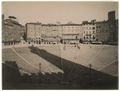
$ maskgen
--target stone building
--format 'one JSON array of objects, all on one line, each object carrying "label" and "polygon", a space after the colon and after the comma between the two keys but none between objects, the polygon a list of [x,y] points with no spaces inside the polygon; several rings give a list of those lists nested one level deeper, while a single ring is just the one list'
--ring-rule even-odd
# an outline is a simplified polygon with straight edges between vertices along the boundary
[{"label": "stone building", "polygon": [[63,24],[62,27],[62,43],[67,44],[65,43],[70,44],[75,43],[79,43],[80,38],[82,38],[83,32],[82,33],[82,28],[81,24]]},{"label": "stone building", "polygon": [[41,27],[42,29],[41,25],[42,27],[41,23],[27,23],[26,26],[26,31],[27,41],[30,45],[32,43],[36,44],[40,44],[41,40],[41,32],[42,34]]},{"label": "stone building", "polygon": [[42,31],[41,35],[41,39],[42,43],[47,44],[56,44],[60,43],[61,36],[60,33],[61,35],[60,31],[61,32],[58,27],[60,27],[58,25],[54,24],[42,24],[42,30],[40,31]]},{"label": "stone building", "polygon": [[59,30],[57,25],[55,24],[48,24],[34,23],[27,23],[26,26],[27,42],[30,44],[33,43],[35,44],[39,44],[44,43],[44,44],[59,43],[60,41],[60,30]]},{"label": "stone building", "polygon": [[95,20],[90,21],[92,22],[84,21],[83,20],[82,25],[83,35],[83,41],[88,42],[96,41],[96,25]]},{"label": "stone building", "polygon": [[59,24],[61,25],[53,24],[49,24],[33,23],[27,23],[26,26],[27,42],[30,43],[38,44],[42,43],[47,44],[57,44],[61,42],[62,43],[79,43],[80,38],[82,38],[82,32],[81,30],[82,28],[80,24]]},{"label": "stone building", "polygon": [[117,44],[118,38],[118,20],[115,19],[115,11],[111,11],[109,12],[108,13],[108,20],[104,21],[100,21],[92,20],[90,22],[88,21],[83,21],[82,24],[75,24],[71,23],[65,24],[50,24],[32,23],[27,23],[26,26],[26,31],[27,41],[28,43],[41,44],[41,43],[48,44],[54,44],[63,43],[67,44],[78,43],[82,40],[82,42],[97,43],[97,42],[106,43],[110,43],[116,42]]}]

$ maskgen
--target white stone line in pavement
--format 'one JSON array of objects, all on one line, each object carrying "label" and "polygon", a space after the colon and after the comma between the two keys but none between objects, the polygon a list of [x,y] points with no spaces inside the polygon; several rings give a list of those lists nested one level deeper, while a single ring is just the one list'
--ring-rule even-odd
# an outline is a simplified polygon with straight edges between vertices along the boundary
[{"label": "white stone line in pavement", "polygon": [[27,45],[11,45],[9,46],[2,46],[2,49],[10,48],[17,47],[17,48],[22,47],[27,47]]},{"label": "white stone line in pavement", "polygon": [[97,70],[100,71],[113,63],[117,61],[115,60],[112,61],[112,62],[99,69]]},{"label": "white stone line in pavement", "polygon": [[39,70],[39,69],[31,64],[23,57],[19,54],[18,54],[14,48],[11,48],[15,54],[17,54],[22,60],[23,58],[23,61],[30,65],[34,68],[38,70]]},{"label": "white stone line in pavement", "polygon": [[95,56],[94,57],[90,56],[91,60],[90,58],[90,63],[92,63],[94,59],[98,56],[105,47],[104,44],[101,49],[101,50],[95,52],[97,52]]},{"label": "white stone line in pavement", "polygon": [[[97,52],[96,55],[97,56],[92,57],[91,56],[92,60],[91,58],[90,61],[91,64],[98,55],[100,55],[100,54],[105,47],[103,44],[103,48],[102,46],[101,50],[97,51],[99,52],[95,51]],[[113,61],[109,64],[107,64],[107,66],[106,65],[103,67],[97,70],[99,71],[103,70],[102,69],[106,67],[113,63],[115,61]],[[114,49],[113,48],[113,50],[114,50]],[[102,70],[100,70],[100,69],[101,69]]]}]

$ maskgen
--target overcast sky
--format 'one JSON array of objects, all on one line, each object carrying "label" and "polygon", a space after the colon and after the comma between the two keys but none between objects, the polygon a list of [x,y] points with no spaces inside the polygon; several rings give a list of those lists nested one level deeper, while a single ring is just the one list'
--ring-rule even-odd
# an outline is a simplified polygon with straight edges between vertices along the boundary
[{"label": "overcast sky", "polygon": [[3,2],[2,5],[2,12],[5,16],[6,19],[9,16],[13,16],[17,17],[18,21],[23,25],[28,22],[33,22],[50,23],[57,23],[55,22],[60,21],[62,23],[66,23],[70,21],[72,21],[74,23],[81,23],[81,21],[87,20],[89,21],[93,19],[96,19],[98,21],[107,20],[108,18],[107,14],[108,14],[109,11],[111,11],[115,10],[116,14],[116,18],[118,19],[118,3],[116,2],[75,2],[71,1],[73,2]]}]

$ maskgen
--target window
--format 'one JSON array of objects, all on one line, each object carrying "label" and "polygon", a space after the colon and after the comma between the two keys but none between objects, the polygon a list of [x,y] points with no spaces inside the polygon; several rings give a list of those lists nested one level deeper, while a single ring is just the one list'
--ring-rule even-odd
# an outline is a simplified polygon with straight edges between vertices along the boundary
[{"label": "window", "polygon": [[96,27],[92,27],[93,31],[95,28]]}]

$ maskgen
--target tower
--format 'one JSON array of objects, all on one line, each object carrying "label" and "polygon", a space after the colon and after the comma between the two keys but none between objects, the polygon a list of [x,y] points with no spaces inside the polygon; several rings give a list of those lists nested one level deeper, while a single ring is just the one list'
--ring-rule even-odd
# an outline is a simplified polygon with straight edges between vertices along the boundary
[{"label": "tower", "polygon": [[111,42],[117,41],[116,40],[116,36],[117,38],[116,31],[117,31],[116,28],[116,24],[115,15],[115,11],[111,11],[109,12],[108,13],[108,20],[109,28],[110,32],[109,30],[110,34],[110,38]]},{"label": "tower", "polygon": [[111,11],[109,12],[108,13],[108,20],[110,21],[114,21],[115,19],[115,11]]}]

